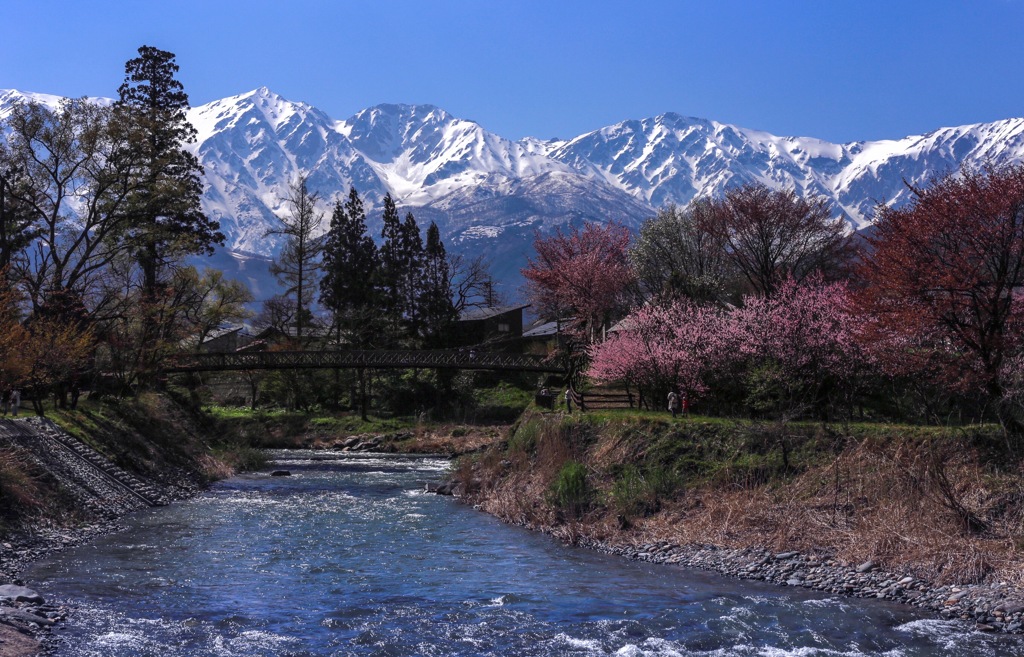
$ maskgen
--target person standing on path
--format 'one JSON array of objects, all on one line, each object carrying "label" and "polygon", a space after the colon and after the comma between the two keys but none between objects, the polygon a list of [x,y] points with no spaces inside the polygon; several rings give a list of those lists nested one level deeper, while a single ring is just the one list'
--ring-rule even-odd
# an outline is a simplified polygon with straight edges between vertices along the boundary
[{"label": "person standing on path", "polygon": [[19,389],[15,389],[11,392],[10,401],[10,405],[12,417],[17,417],[20,406],[21,400],[21,395]]},{"label": "person standing on path", "polygon": [[567,413],[572,414],[572,402],[571,389],[567,388],[564,396],[566,407]]},{"label": "person standing on path", "polygon": [[668,395],[667,404],[668,402],[668,408],[673,418],[676,418],[680,408],[680,401],[678,393],[674,390],[671,390]]}]

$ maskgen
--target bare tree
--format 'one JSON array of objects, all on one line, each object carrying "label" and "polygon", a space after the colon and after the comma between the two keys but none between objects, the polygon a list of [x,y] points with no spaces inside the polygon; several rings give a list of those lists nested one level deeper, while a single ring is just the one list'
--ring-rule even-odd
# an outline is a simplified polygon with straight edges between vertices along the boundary
[{"label": "bare tree", "polygon": [[469,260],[463,254],[449,254],[449,260],[452,300],[456,313],[460,314],[466,310],[472,308],[493,307],[507,302],[503,294],[497,290],[494,278],[483,255],[478,255]]},{"label": "bare tree", "polygon": [[823,197],[800,198],[792,191],[772,190],[761,184],[749,184],[726,192],[725,198],[716,202],[712,229],[725,244],[731,260],[757,293],[771,297],[787,277],[799,282],[814,273],[821,273],[827,278],[842,278],[853,256],[852,235],[842,218],[833,219],[829,202]]},{"label": "bare tree", "polygon": [[269,269],[286,287],[286,296],[294,297],[296,337],[301,339],[304,326],[311,320],[310,307],[317,289],[317,277],[320,267],[319,261],[324,241],[320,229],[324,213],[317,209],[320,194],[308,191],[306,175],[300,175],[289,188],[289,195],[286,200],[291,212],[287,217],[280,217],[280,226],[267,231],[266,236],[279,235],[287,237],[285,243],[278,257]]},{"label": "bare tree", "polygon": [[128,248],[124,235],[129,223],[127,203],[138,181],[134,173],[138,162],[125,129],[116,122],[110,110],[84,99],[63,101],[54,112],[37,103],[18,103],[2,125],[7,132],[3,168],[17,173],[17,180],[5,186],[5,203],[16,203],[22,220],[30,220],[36,237],[23,256],[12,262],[15,277],[23,283],[36,313],[45,307],[68,306],[70,298],[80,305],[97,289],[109,265]]}]

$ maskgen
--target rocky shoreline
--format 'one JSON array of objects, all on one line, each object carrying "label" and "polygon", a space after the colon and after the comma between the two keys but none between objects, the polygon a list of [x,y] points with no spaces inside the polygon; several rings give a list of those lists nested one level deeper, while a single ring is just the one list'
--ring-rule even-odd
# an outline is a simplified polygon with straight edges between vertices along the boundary
[{"label": "rocky shoreline", "polygon": [[924,580],[883,571],[874,561],[852,564],[827,557],[790,552],[779,553],[763,549],[725,549],[715,546],[680,546],[665,542],[632,546],[616,546],[595,542],[587,547],[641,561],[669,564],[715,571],[728,576],[814,590],[853,597],[882,599],[928,610],[947,620],[957,619],[972,622],[977,630],[1020,634],[1024,628],[1024,591],[1005,585],[993,585],[935,586]]},{"label": "rocky shoreline", "polygon": [[14,584],[0,585],[0,655],[7,657],[17,657],[39,653],[43,648],[40,639],[43,632],[65,618],[69,612],[67,608],[47,603],[45,599],[35,591],[26,587]]},{"label": "rocky shoreline", "polygon": [[[100,521],[73,528],[37,530],[8,537],[0,544],[0,657],[26,657],[45,653],[50,629],[70,613],[69,609],[48,604],[41,597],[36,600],[21,600],[5,594],[4,590],[23,589],[38,597],[22,577],[31,564],[46,557],[89,542],[103,535],[115,532],[124,527],[117,518]],[[167,487],[165,494],[176,499],[186,499],[202,490],[191,486],[178,488]]]},{"label": "rocky shoreline", "polygon": [[[926,610],[945,620],[960,620],[972,624],[977,631],[1024,634],[1024,591],[1008,584],[937,585],[924,579],[883,571],[875,561],[853,564],[822,554],[806,554],[794,551],[776,552],[763,548],[731,549],[713,545],[680,545],[668,542],[629,544],[612,543],[585,537],[574,531],[568,535],[553,528],[511,522],[553,536],[565,543],[633,560],[712,571],[728,577],[761,581],[782,586],[798,587],[856,598],[882,599]],[[439,494],[452,494],[450,485],[434,489]],[[474,504],[475,509],[485,511],[481,505]]]}]

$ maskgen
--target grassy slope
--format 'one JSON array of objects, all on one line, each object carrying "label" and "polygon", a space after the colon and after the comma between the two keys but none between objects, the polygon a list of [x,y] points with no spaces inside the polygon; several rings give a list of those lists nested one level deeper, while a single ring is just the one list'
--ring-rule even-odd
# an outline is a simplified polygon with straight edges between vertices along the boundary
[{"label": "grassy slope", "polygon": [[361,420],[358,414],[325,412],[309,413],[279,410],[250,410],[230,407],[210,407],[205,410],[228,432],[247,444],[261,448],[341,448],[348,439],[355,436],[365,437],[374,436],[381,438],[381,449],[392,452],[408,453],[459,454],[473,452],[498,441],[506,428],[501,425],[467,425],[439,422],[418,421],[415,417],[381,418],[371,416],[367,421]]},{"label": "grassy slope", "polygon": [[[134,399],[83,400],[76,411],[48,409],[47,417],[124,468],[184,493],[240,470],[260,466],[264,461],[263,456],[208,417],[190,410],[167,395],[144,394]],[[37,467],[17,448],[9,447],[0,454],[0,533],[43,526],[72,526],[95,519],[88,511],[77,507],[48,474]]]},{"label": "grassy slope", "polygon": [[[474,502],[509,521],[551,530],[570,538],[581,533],[612,542],[671,541],[677,543],[711,543],[728,547],[766,546],[779,550],[823,550],[855,563],[872,558],[937,581],[1024,580],[1024,485],[1021,481],[1021,458],[992,426],[949,428],[862,424],[827,426],[812,423],[768,424],[695,417],[673,421],[665,414],[609,411],[570,416],[530,411],[516,425],[504,443],[461,463],[455,474]],[[570,460],[585,465],[587,491],[567,487],[563,468]],[[584,497],[578,519],[564,491]],[[554,493],[562,475],[561,499]]]}]

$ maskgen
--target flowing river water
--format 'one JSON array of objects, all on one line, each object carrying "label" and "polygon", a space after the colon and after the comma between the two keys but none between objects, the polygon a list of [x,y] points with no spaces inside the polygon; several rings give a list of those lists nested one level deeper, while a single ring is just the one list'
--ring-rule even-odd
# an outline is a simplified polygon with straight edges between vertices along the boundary
[{"label": "flowing river water", "polygon": [[506,525],[449,498],[423,492],[424,482],[439,480],[449,464],[444,459],[362,456],[320,452],[276,452],[274,467],[291,470],[291,478],[252,474],[223,481],[195,499],[134,515],[125,530],[38,564],[26,576],[45,596],[75,605],[73,616],[56,629],[56,655],[118,657],[385,656],[680,655],[695,656],[1024,655],[1024,641],[1016,637],[983,635],[962,623],[936,620],[900,606],[736,580],[672,566],[647,564],[562,545],[548,537]]}]

